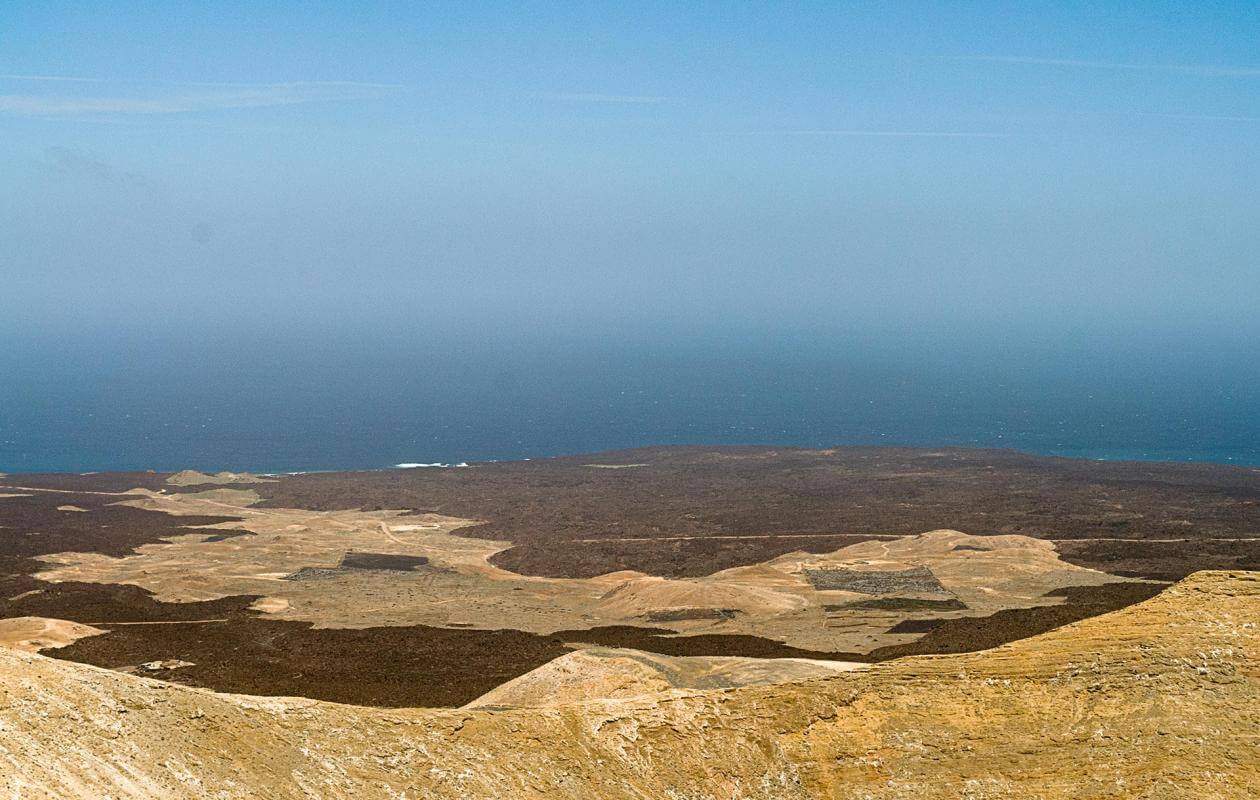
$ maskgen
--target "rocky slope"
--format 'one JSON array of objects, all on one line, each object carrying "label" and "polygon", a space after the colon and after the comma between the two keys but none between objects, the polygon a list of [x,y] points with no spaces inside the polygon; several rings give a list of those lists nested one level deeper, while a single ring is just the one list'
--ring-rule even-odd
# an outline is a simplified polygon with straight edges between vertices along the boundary
[{"label": "rocky slope", "polygon": [[578,701],[626,699],[680,692],[693,694],[695,690],[781,684],[823,677],[868,667],[863,663],[796,658],[700,657],[677,657],[623,648],[589,647],[561,656],[536,669],[503,684],[464,706],[470,708],[540,707],[569,704]]},{"label": "rocky slope", "polygon": [[218,695],[15,651],[0,650],[0,796],[27,798],[443,797],[696,798],[999,798],[1162,797],[1248,798],[1260,795],[1260,647],[1260,573],[1197,573],[1146,603],[982,653],[912,658],[812,681],[497,711],[377,710],[301,700]]}]

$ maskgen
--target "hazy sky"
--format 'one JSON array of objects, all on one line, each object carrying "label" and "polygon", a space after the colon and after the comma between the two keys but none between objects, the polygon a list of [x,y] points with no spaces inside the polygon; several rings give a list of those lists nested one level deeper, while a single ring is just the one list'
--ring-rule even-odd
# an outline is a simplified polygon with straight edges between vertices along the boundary
[{"label": "hazy sky", "polygon": [[988,337],[1163,330],[1256,334],[1260,307],[1260,5],[1253,3],[411,3],[68,3],[7,1],[0,8],[0,332],[7,336],[162,337],[299,335],[428,336],[440,328],[492,342],[518,342],[529,337],[818,336],[858,329],[930,337],[954,330]]}]

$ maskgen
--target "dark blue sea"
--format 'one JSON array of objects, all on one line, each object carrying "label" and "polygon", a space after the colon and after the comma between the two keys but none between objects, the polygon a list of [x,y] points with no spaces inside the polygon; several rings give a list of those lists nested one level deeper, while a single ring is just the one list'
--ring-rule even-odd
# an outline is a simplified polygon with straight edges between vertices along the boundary
[{"label": "dark blue sea", "polygon": [[1260,465],[1260,361],[1246,342],[1223,346],[1186,339],[1123,345],[1083,338],[1012,345],[997,338],[962,342],[884,339],[876,342],[836,338],[722,341],[670,337],[634,342],[583,340],[472,345],[451,331],[427,336],[421,326],[400,339],[222,337],[172,343],[159,332],[127,339],[15,341],[0,354],[0,472],[47,471],[222,469],[270,472],[375,468],[398,464],[529,458],[658,444],[755,443],[817,447],[844,444],[992,446],[1098,459],[1156,459]]}]

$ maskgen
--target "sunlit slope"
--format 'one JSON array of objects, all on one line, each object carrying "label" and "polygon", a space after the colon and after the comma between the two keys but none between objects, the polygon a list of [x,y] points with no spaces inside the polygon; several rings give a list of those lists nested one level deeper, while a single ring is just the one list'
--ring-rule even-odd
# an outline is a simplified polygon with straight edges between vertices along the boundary
[{"label": "sunlit slope", "polygon": [[575,702],[633,698],[679,692],[692,694],[697,690],[780,684],[818,678],[869,667],[864,663],[796,658],[700,657],[678,657],[624,648],[590,647],[563,655],[536,669],[503,684],[464,706],[470,708],[536,707],[570,704]]},{"label": "sunlit slope", "polygon": [[840,798],[1153,797],[1245,798],[1260,794],[1260,651],[1260,574],[1197,572],[1151,601],[983,653],[915,658],[807,682],[493,712],[365,709],[310,701],[218,695],[0,649],[0,795],[21,797],[303,797]]}]

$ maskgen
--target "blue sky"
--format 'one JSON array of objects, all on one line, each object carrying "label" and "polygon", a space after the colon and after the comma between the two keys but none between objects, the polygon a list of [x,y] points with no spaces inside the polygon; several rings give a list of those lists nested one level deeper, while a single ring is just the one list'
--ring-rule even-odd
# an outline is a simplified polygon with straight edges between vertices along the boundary
[{"label": "blue sky", "polygon": [[590,3],[68,3],[10,1],[0,7],[0,330],[12,335],[126,338],[160,330],[192,338],[227,329],[243,335],[424,335],[457,327],[490,343],[540,337],[823,337],[845,332],[973,336],[989,342],[1083,331],[1137,338],[1159,330],[1230,338],[1258,333],[1260,224],[1260,6],[1248,3]]}]

